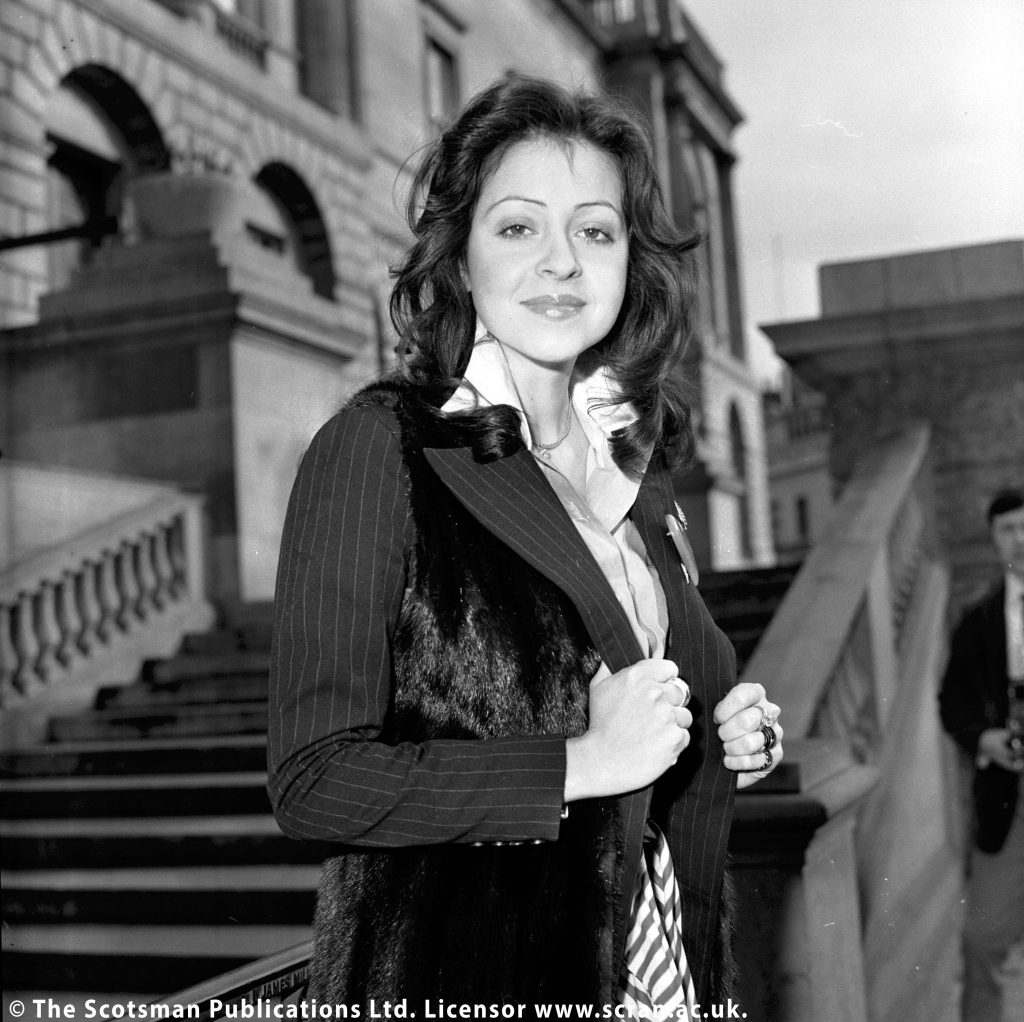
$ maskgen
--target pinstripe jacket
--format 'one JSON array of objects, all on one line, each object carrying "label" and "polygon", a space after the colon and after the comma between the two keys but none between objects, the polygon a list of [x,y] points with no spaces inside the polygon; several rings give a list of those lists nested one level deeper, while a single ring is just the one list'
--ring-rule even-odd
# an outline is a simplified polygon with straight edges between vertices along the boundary
[{"label": "pinstripe jacket", "polygon": [[[568,821],[561,821],[566,736],[584,730],[586,685],[601,659],[615,672],[639,659],[637,641],[613,591],[531,455],[524,449],[497,461],[478,463],[469,449],[439,439],[398,388],[385,385],[366,392],[320,431],[303,460],[289,505],[279,571],[271,681],[270,792],[281,827],[292,836],[337,843],[340,853],[328,864],[318,906],[316,971],[329,974],[317,988],[323,1000],[411,992],[387,984],[410,974],[408,962],[433,942],[462,959],[461,972],[486,970],[491,937],[478,929],[455,949],[420,918],[447,914],[477,894],[477,913],[539,948],[552,936],[519,919],[538,890],[554,915],[587,918],[593,955],[547,962],[555,973],[592,968],[600,977],[569,992],[606,1001],[618,971],[646,821],[654,818],[669,841],[683,898],[685,947],[703,999],[712,992],[734,775],[724,767],[710,712],[735,681],[734,652],[683,575],[663,522],[675,507],[668,471],[653,458],[631,513],[666,592],[670,631],[668,651],[692,689],[692,743],[676,765],[647,790],[574,805]],[[536,994],[545,981],[526,979],[529,992],[484,974],[481,990]],[[471,986],[446,978],[432,992],[468,1001]],[[528,978],[542,965],[520,949],[518,970]],[[585,943],[570,927],[550,947]],[[475,646],[458,646],[470,617]],[[390,950],[374,938],[385,931],[389,942],[409,945]],[[417,968],[445,969],[429,956]],[[425,876],[445,887],[441,902]],[[533,717],[523,718],[522,703],[533,701]]]}]

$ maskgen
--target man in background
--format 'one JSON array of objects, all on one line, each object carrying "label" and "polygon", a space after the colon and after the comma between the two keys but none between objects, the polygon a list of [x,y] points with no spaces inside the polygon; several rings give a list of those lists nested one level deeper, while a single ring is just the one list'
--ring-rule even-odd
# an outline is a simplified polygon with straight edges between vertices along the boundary
[{"label": "man in background", "polygon": [[1024,728],[1024,493],[1006,490],[993,500],[988,511],[990,535],[1003,571],[999,585],[987,596],[967,609],[953,635],[950,657],[940,693],[940,711],[944,727],[974,761],[973,799],[974,831],[966,893],[963,1010],[963,1022],[1002,1022],[1004,1005],[999,975],[1011,946],[1024,938],[1024,797],[1020,794],[1024,757],[1024,739],[1017,729]]}]

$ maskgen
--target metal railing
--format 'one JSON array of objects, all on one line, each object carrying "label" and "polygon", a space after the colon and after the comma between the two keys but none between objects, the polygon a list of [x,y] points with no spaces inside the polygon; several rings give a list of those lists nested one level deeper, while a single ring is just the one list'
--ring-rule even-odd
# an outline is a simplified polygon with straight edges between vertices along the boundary
[{"label": "metal railing", "polygon": [[307,942],[279,952],[155,1002],[170,1007],[181,1005],[193,1011],[184,1017],[206,1020],[224,1016],[223,1006],[228,1005],[257,1005],[263,1010],[258,1018],[289,1017],[284,1014],[272,1014],[275,1006],[301,1003],[306,995],[309,977],[309,962],[312,950],[312,942]]}]

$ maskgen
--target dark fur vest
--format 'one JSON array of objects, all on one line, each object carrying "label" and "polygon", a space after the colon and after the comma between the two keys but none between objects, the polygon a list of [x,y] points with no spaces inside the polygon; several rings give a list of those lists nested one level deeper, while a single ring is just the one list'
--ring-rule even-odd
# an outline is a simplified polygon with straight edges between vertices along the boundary
[{"label": "dark fur vest", "polygon": [[[614,798],[575,803],[555,842],[479,846],[456,844],[375,850],[347,849],[326,863],[318,901],[311,995],[328,1004],[409,999],[414,1011],[425,997],[454,1002],[608,1002],[614,1000],[613,909],[622,851]],[[430,468],[421,449],[437,445],[436,426],[426,414],[414,413],[385,389],[375,389],[357,400],[393,406],[409,481],[409,503],[416,541],[407,552],[408,580],[393,644],[394,674],[390,711],[380,740],[390,743],[535,734],[578,735],[586,729],[588,685],[600,662],[574,607],[560,590],[495,539],[463,507]]]}]

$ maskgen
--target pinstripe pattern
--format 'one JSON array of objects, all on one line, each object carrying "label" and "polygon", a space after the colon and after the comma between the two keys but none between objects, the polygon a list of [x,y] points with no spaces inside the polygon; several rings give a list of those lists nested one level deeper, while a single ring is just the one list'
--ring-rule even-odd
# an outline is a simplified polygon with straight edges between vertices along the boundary
[{"label": "pinstripe pattern", "polygon": [[[564,740],[556,736],[520,736],[472,741],[441,740],[392,746],[377,742],[388,706],[392,660],[389,644],[406,586],[407,552],[412,537],[407,474],[400,455],[393,412],[379,407],[358,407],[341,412],[318,433],[301,464],[288,509],[278,579],[275,638],[271,666],[270,791],[281,828],[291,836],[375,847],[449,842],[551,840],[558,838],[565,765]],[[638,657],[636,637],[610,586],[532,456],[525,451],[493,463],[477,464],[467,449],[426,450],[427,461],[462,504],[501,541],[566,592],[578,610],[598,653],[614,672]],[[700,723],[694,728],[693,777],[677,792],[672,790],[658,820],[668,840],[682,891],[681,913],[687,952],[702,996],[708,980],[732,800],[733,775],[722,765],[720,743],[703,736]],[[652,468],[642,486],[632,515],[665,588],[670,620],[670,657],[691,685],[695,715],[708,714],[734,680],[734,661],[693,586],[684,586],[677,556],[665,535],[664,514],[674,508],[668,473]],[[652,797],[649,789],[620,798],[620,820],[626,848],[621,876],[636,876]],[[615,948],[623,954],[633,886],[620,882],[621,897],[615,913]],[[658,787],[672,786],[669,773]]]},{"label": "pinstripe pattern", "polygon": [[372,740],[379,735],[390,697],[391,657],[388,638],[396,623],[406,579],[405,551],[410,535],[406,479],[390,413],[374,408],[356,408],[337,415],[318,433],[302,462],[288,507],[279,568],[271,668],[269,737],[270,791],[279,824],[292,837],[358,844],[363,847],[503,840],[557,839],[564,782],[564,740],[555,736],[519,736],[470,742],[446,740],[391,747]]}]

